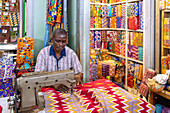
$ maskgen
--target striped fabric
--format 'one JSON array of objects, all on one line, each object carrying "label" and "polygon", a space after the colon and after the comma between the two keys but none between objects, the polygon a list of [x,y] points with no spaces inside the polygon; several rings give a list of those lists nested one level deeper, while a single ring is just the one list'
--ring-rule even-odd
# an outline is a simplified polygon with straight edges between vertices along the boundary
[{"label": "striped fabric", "polygon": [[76,54],[73,50],[66,46],[65,47],[63,50],[65,49],[65,55],[62,54],[59,59],[59,60],[56,59],[54,55],[50,55],[50,50],[53,50],[54,51],[52,47],[53,46],[48,46],[44,48],[40,51],[40,52],[37,58],[37,60],[35,69],[36,73],[38,71],[46,71],[50,72],[59,70],[63,70],[70,69],[72,67],[74,70],[74,74],[77,74],[81,72],[82,74],[82,67]]}]

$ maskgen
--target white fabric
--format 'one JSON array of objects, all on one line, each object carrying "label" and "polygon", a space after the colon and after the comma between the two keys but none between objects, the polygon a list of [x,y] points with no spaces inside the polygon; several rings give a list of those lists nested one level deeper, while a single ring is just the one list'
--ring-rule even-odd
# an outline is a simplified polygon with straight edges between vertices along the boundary
[{"label": "white fabric", "polygon": [[156,81],[160,84],[166,84],[169,77],[168,75],[164,74],[157,74],[156,77]]}]

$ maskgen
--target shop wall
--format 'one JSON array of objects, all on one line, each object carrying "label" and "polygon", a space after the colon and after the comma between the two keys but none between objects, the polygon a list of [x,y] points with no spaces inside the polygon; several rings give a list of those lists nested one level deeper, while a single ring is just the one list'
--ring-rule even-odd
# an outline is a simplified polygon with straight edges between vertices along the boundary
[{"label": "shop wall", "polygon": [[43,48],[44,39],[45,31],[45,27],[46,11],[46,1],[48,0],[34,0],[34,31],[33,35],[34,33],[35,45],[35,59],[41,49]]}]

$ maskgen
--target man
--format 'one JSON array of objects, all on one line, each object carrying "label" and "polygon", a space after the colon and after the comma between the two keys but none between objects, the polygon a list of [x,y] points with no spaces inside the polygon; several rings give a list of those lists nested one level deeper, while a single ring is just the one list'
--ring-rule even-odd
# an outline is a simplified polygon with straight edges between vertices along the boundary
[{"label": "man", "polygon": [[[51,72],[53,71],[64,70],[68,69],[73,68],[75,76],[74,77],[77,83],[81,83],[82,79],[83,79],[82,68],[78,58],[76,54],[73,50],[66,46],[67,32],[63,29],[58,28],[57,30],[56,28],[52,35],[52,41],[53,45],[51,46],[46,47],[42,49],[38,55],[36,64],[35,69],[36,73],[38,71],[46,71]],[[68,88],[62,84],[55,84],[54,87],[55,89],[60,91],[63,92],[68,92]]]}]

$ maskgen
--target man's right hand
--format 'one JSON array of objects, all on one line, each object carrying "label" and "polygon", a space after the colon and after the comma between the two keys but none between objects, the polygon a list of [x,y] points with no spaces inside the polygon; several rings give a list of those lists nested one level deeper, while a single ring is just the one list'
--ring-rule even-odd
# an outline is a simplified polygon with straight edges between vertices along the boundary
[{"label": "man's right hand", "polygon": [[57,84],[53,85],[54,89],[61,92],[62,93],[68,93],[69,92],[69,88],[66,86],[62,84],[56,83]]}]

